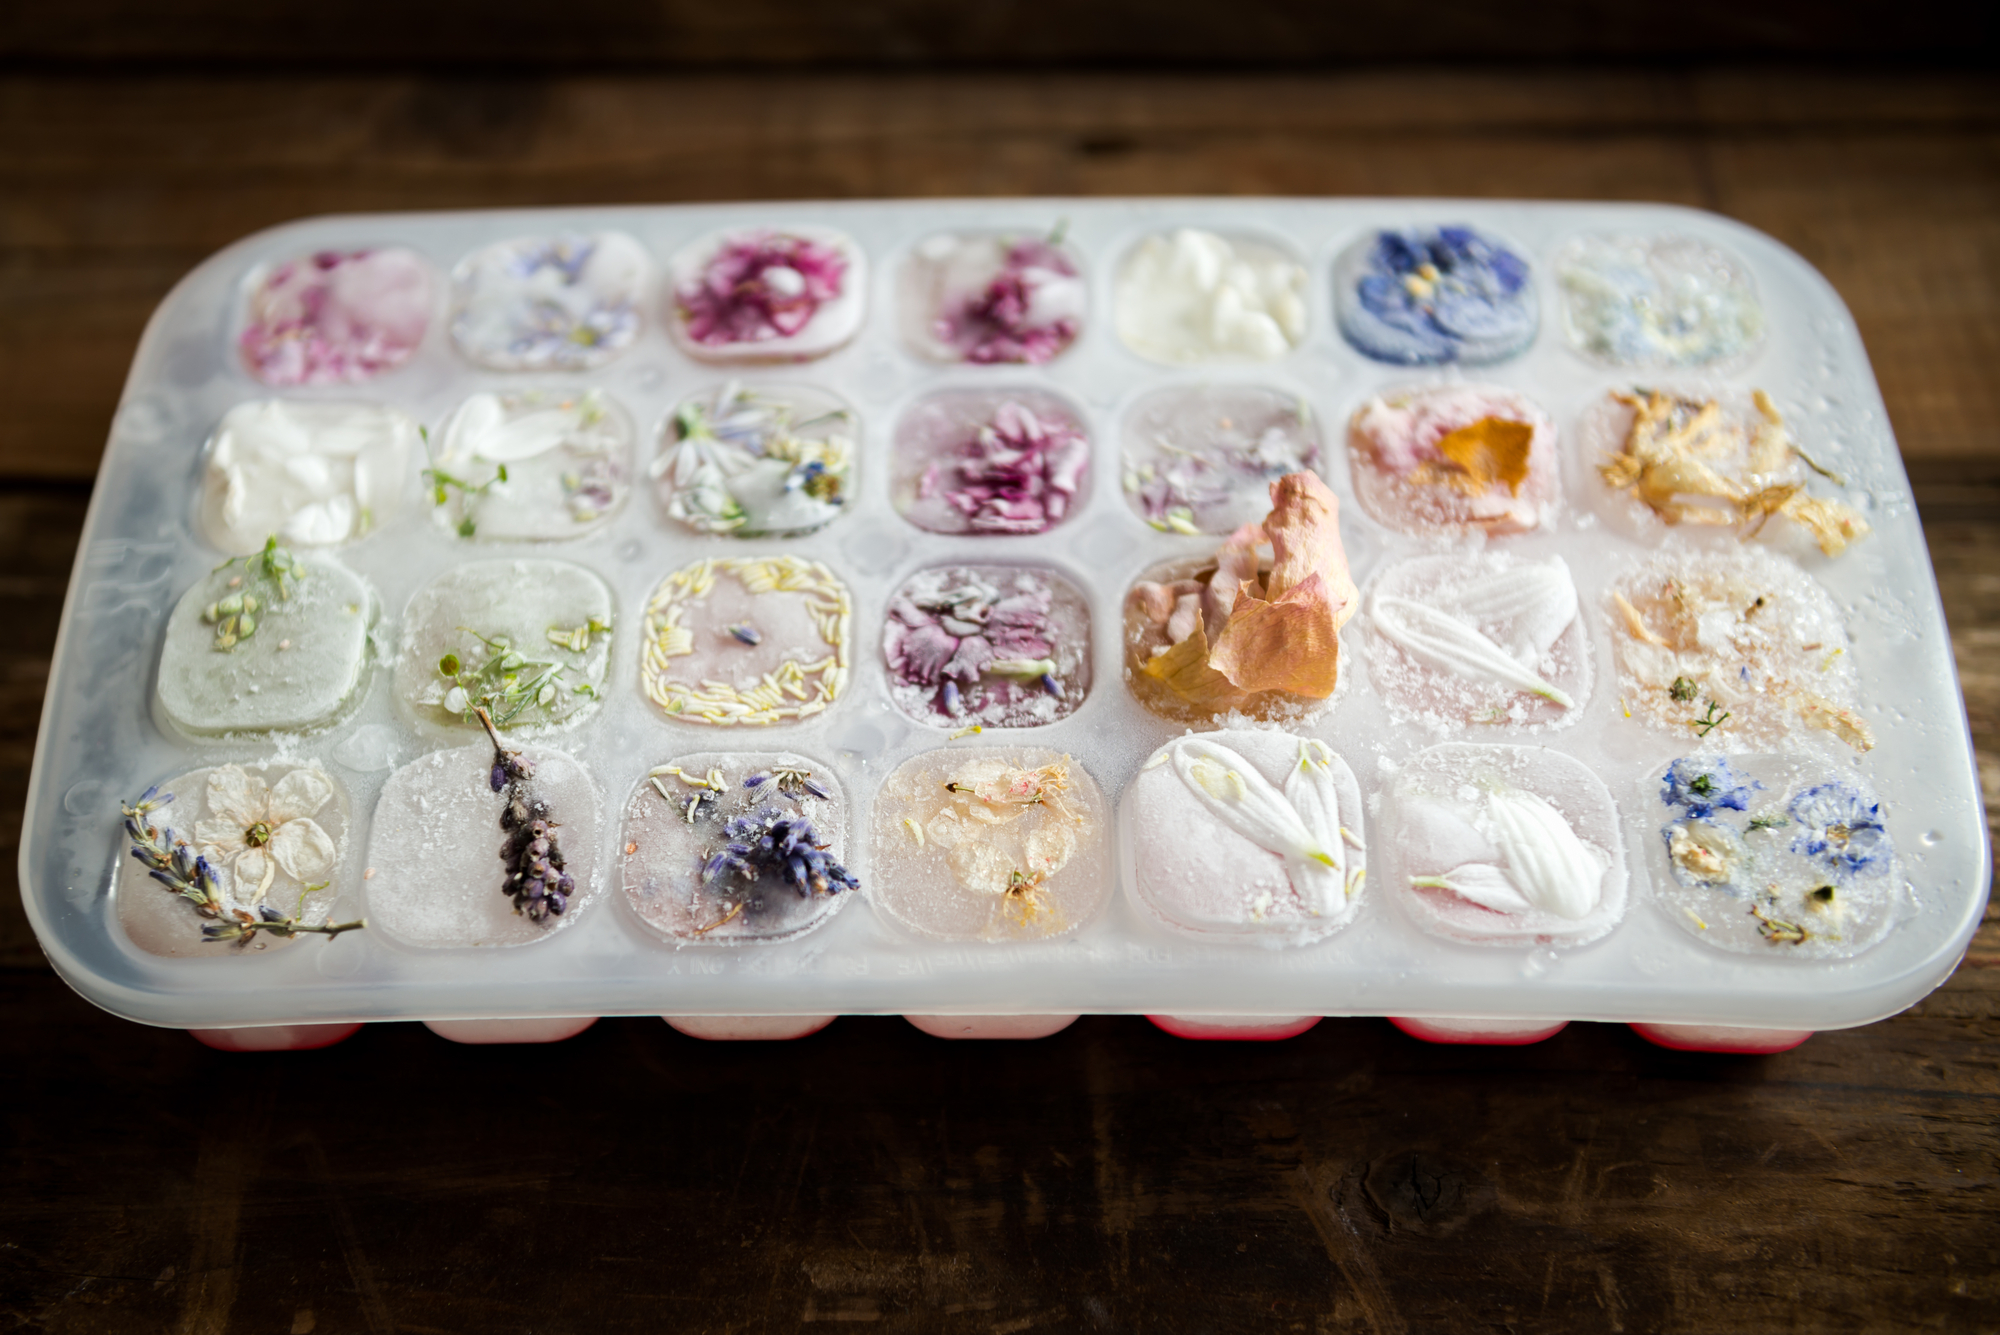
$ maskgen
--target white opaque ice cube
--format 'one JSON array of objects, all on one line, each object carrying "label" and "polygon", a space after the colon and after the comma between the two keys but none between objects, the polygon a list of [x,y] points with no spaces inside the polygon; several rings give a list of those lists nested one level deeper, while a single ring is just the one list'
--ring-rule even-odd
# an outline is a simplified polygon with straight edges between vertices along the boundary
[{"label": "white opaque ice cube", "polygon": [[419,425],[405,413],[384,406],[345,403],[302,403],[276,399],[242,403],[225,415],[208,444],[199,522],[204,539],[229,554],[256,553],[272,535],[287,545],[322,546],[348,542],[394,519],[406,502],[410,464],[419,442]]},{"label": "white opaque ice cube", "polygon": [[[1367,864],[1360,789],[1350,767],[1322,743],[1282,731],[1239,729],[1192,735],[1159,748],[1131,784],[1121,805],[1121,835],[1136,899],[1150,914],[1178,932],[1220,939],[1257,939],[1303,944],[1325,938],[1351,921],[1360,908]],[[1224,786],[1222,802],[1196,786],[1204,775],[1186,763],[1204,757],[1217,762],[1214,781]],[[1303,864],[1304,850],[1275,836],[1309,837],[1318,867]],[[1292,781],[1303,765],[1315,766],[1317,772]]]},{"label": "white opaque ice cube", "polygon": [[[297,577],[286,576],[281,597],[277,580],[262,575],[264,557],[255,555],[204,576],[179,601],[167,620],[157,687],[158,706],[173,724],[191,735],[318,730],[334,724],[358,702],[369,658],[369,635],[376,609],[373,590],[358,576],[323,556],[302,561]],[[226,644],[231,616],[250,615],[255,630]]]},{"label": "white opaque ice cube", "polygon": [[914,756],[886,777],[874,808],[871,901],[890,918],[918,935],[949,940],[1022,941],[1070,934],[1089,924],[1104,908],[1111,888],[1109,810],[1095,780],[1068,755],[1040,748],[945,748]]},{"label": "white opaque ice cube", "polygon": [[[469,711],[483,704],[501,727],[546,729],[572,725],[596,710],[611,653],[613,604],[609,587],[591,570],[564,561],[519,559],[468,563],[445,571],[413,595],[403,617],[395,673],[397,696],[420,722],[441,727],[478,728]],[[440,665],[448,654],[457,657],[458,673],[447,676]],[[505,666],[509,652],[523,659],[517,666]]]},{"label": "white opaque ice cube", "polygon": [[517,911],[502,885],[507,875],[501,853],[507,837],[500,822],[506,796],[492,788],[493,747],[483,744],[430,753],[396,771],[386,782],[376,806],[366,860],[365,890],[369,925],[408,946],[435,949],[532,945],[572,927],[597,897],[597,862],[602,829],[601,799],[588,773],[567,753],[543,747],[523,747],[522,755],[535,767],[528,793],[546,804],[575,887],[564,912],[538,922]]}]

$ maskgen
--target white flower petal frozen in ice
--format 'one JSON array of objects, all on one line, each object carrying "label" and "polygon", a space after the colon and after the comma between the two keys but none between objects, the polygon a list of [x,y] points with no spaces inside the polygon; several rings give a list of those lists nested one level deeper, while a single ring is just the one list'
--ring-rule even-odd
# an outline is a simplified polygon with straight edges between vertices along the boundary
[{"label": "white flower petal frozen in ice", "polygon": [[1118,329],[1128,348],[1154,361],[1184,363],[1223,359],[1272,360],[1289,352],[1305,334],[1304,268],[1268,246],[1194,229],[1184,228],[1143,240],[1128,257],[1120,276],[1116,300]]},{"label": "white flower petal frozen in ice", "polygon": [[1327,800],[1315,792],[1313,811],[1304,814],[1236,752],[1198,738],[1187,738],[1173,745],[1172,762],[1176,774],[1216,817],[1235,832],[1285,859],[1287,871],[1310,908],[1319,915],[1337,910],[1344,901],[1340,839],[1336,807],[1332,826],[1307,824],[1308,817],[1325,821]]},{"label": "white flower petal frozen in ice", "polygon": [[1412,887],[1445,889],[1487,909],[1510,915],[1531,912],[1535,907],[1521,892],[1504,869],[1489,863],[1467,863],[1436,877],[1412,877]]},{"label": "white flower petal frozen in ice", "polygon": [[1506,858],[1508,878],[1532,906],[1573,921],[1587,917],[1598,905],[1606,862],[1583,842],[1551,802],[1534,793],[1497,784],[1489,789],[1484,809],[1484,829]]},{"label": "white flower petal frozen in ice", "polygon": [[238,555],[258,551],[271,534],[287,545],[330,545],[349,541],[388,519],[401,505],[409,460],[419,440],[416,422],[402,412],[380,406],[263,400],[240,404],[225,415],[210,443],[200,518],[205,537],[221,550]]},{"label": "white flower petal frozen in ice", "polygon": [[1579,614],[1579,598],[1566,562],[1557,557],[1543,562],[1523,562],[1478,576],[1449,589],[1441,601],[1442,609],[1469,623],[1476,621],[1497,627],[1502,648],[1521,665],[1538,663]]},{"label": "white flower petal frozen in ice", "polygon": [[1456,617],[1411,599],[1377,594],[1370,602],[1370,620],[1375,629],[1416,659],[1447,672],[1475,680],[1490,680],[1535,694],[1568,709],[1575,703],[1568,694],[1537,676],[1487,636]]},{"label": "white flower petal frozen in ice", "polygon": [[227,873],[230,892],[240,906],[251,907],[265,898],[279,870],[300,883],[318,882],[330,876],[338,853],[335,843],[312,818],[334,797],[330,779],[315,768],[295,769],[283,777],[274,789],[239,765],[222,765],[209,772],[206,800],[212,816],[196,823],[193,841],[198,852]]}]

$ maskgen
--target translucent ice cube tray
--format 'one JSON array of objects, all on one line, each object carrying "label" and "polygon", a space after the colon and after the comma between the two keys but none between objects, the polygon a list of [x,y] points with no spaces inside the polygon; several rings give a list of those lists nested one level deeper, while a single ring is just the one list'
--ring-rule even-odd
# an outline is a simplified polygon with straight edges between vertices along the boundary
[{"label": "translucent ice cube tray", "polygon": [[[1168,1013],[1225,1016],[1369,1015],[1599,1020],[1811,1029],[1863,1024],[1911,1004],[1946,977],[1979,921],[1990,872],[1975,769],[1941,608],[1909,489],[1856,328],[1830,285],[1796,255],[1757,231],[1709,214],[1662,206],[1417,200],[1045,200],[751,204],[329,217],[263,231],[213,256],[178,285],[149,322],[114,422],[69,592],[36,752],[19,869],[28,913],[54,967],[96,1005],[145,1023],[191,1027],[648,1014],[699,1015]],[[1554,732],[1469,738],[1554,747],[1602,775],[1619,807],[1632,892],[1623,922],[1597,943],[1570,950],[1478,948],[1424,934],[1383,885],[1370,885],[1352,924],[1316,945],[1291,948],[1172,935],[1117,886],[1104,913],[1058,939],[1032,944],[942,944],[906,935],[863,897],[817,931],[765,947],[674,946],[643,928],[617,888],[619,813],[650,767],[682,754],[723,749],[799,752],[829,769],[852,800],[848,866],[870,887],[872,810],[882,776],[919,751],[954,744],[892,707],[879,643],[888,592],[917,568],[945,562],[1029,561],[1055,567],[1090,596],[1094,685],[1080,708],[1053,726],[989,733],[966,745],[1026,745],[1068,752],[1115,802],[1150,752],[1182,731],[1140,709],[1123,683],[1120,606],[1129,583],[1150,564],[1211,551],[1216,541],[1157,532],[1139,519],[1120,487],[1121,426],[1132,403],[1161,386],[1210,382],[1268,385],[1301,397],[1318,417],[1354,574],[1363,587],[1386,563],[1446,547],[1388,531],[1354,505],[1343,427],[1371,393],[1463,378],[1517,389],[1544,405],[1564,434],[1608,389],[1664,377],[1605,368],[1567,346],[1549,261],[1568,239],[1585,233],[1691,236],[1735,255],[1754,279],[1769,321],[1762,347],[1745,365],[1672,381],[1769,390],[1816,458],[1843,473],[1876,531],[1836,561],[1780,537],[1843,609],[1876,750],[1850,763],[1877,789],[1909,883],[1901,921],[1877,947],[1840,962],[1706,948],[1664,908],[1657,768],[1694,746],[1622,715],[1605,603],[1613,576],[1663,543],[1724,548],[1738,539],[1715,531],[1642,538],[1603,521],[1591,461],[1565,457],[1566,504],[1548,532],[1497,541],[1524,555],[1562,554],[1577,576],[1597,684],[1580,721]],[[514,546],[461,542],[429,516],[414,462],[403,517],[332,553],[377,589],[387,645],[414,589],[453,564],[512,553],[556,557],[596,570],[615,592],[618,619],[604,706],[579,727],[541,739],[578,757],[594,777],[603,804],[597,893],[582,922],[527,949],[412,950],[376,930],[260,954],[166,959],[139,952],[121,933],[113,902],[121,801],[168,777],[216,763],[283,756],[320,761],[349,791],[354,825],[337,887],[341,917],[360,911],[370,815],[388,774],[430,750],[469,743],[409,728],[392,701],[392,673],[378,666],[357,712],[323,736],[188,741],[157,726],[152,702],[166,616],[179,596],[220,561],[194,527],[204,442],[227,409],[250,398],[383,402],[435,427],[470,391],[535,384],[603,387],[640,429],[634,492],[611,524],[572,542]],[[604,368],[573,375],[482,372],[453,350],[442,281],[426,339],[408,365],[356,386],[274,390],[250,377],[236,348],[250,277],[261,266],[315,251],[401,244],[426,257],[441,278],[466,254],[506,237],[610,229],[629,233],[649,249],[655,273],[638,341]],[[639,689],[641,609],[662,575],[700,556],[781,551],[825,561],[854,593],[853,680],[833,708],[796,726],[723,730],[668,720]],[[860,412],[858,491],[848,511],[812,536],[780,542],[701,536],[667,520],[643,478],[663,421],[680,400],[729,378],[832,388]],[[889,451],[899,417],[917,397],[942,387],[1051,389],[1077,406],[1094,439],[1087,505],[1044,537],[935,536],[910,526],[891,505]],[[1373,228],[1469,223],[1509,239],[1534,263],[1543,317],[1534,344],[1510,361],[1470,371],[1406,369],[1372,363],[1344,342],[1332,318],[1334,257]],[[669,256],[715,227],[805,223],[844,229],[868,256],[867,312],[858,338],[829,357],[792,366],[726,369],[691,360],[668,338],[662,277]],[[1061,220],[1086,270],[1092,305],[1075,346],[1046,366],[940,366],[912,356],[899,335],[897,274],[914,245],[940,229],[1044,231]],[[1268,364],[1169,369],[1121,345],[1111,312],[1119,259],[1144,235],[1184,225],[1267,239],[1306,265],[1309,325],[1300,347]],[[1370,684],[1358,618],[1345,631],[1343,684],[1333,708],[1306,728],[1347,759],[1372,805],[1401,759],[1443,738],[1391,721]]]}]

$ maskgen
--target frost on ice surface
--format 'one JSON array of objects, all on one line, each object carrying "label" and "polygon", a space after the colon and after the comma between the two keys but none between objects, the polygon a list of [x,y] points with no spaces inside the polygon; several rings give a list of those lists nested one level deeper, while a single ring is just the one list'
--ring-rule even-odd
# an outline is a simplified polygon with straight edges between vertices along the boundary
[{"label": "frost on ice surface", "polygon": [[903,713],[921,723],[953,729],[975,723],[990,727],[1026,727],[1052,723],[1076,711],[1091,687],[1089,607],[1082,592],[1053,570],[1030,567],[979,565],[936,567],[913,574],[890,598],[883,642],[891,698]]},{"label": "frost on ice surface", "polygon": [[1626,709],[1654,726],[1688,739],[1730,748],[1767,747],[1800,730],[1822,731],[1862,752],[1874,746],[1873,731],[1857,711],[1858,680],[1839,613],[1826,591],[1793,562],[1755,546],[1720,552],[1663,553],[1634,568],[1614,584],[1607,610]]},{"label": "frost on ice surface", "polygon": [[652,769],[627,802],[620,837],[623,891],[631,908],[648,927],[672,941],[737,945],[787,941],[821,925],[848,903],[855,888],[845,866],[850,835],[850,810],[846,793],[827,767],[791,752],[704,752],[679,756]]},{"label": "frost on ice surface", "polygon": [[425,478],[439,523],[460,536],[486,541],[555,540],[584,536],[610,519],[627,492],[634,435],[629,415],[601,390],[482,392],[465,399],[438,429]]},{"label": "frost on ice surface", "polygon": [[1069,756],[1047,749],[947,747],[908,759],[885,779],[873,810],[871,901],[894,921],[918,935],[944,940],[1023,941],[1072,934],[1094,920],[1108,901],[1111,876],[1109,810],[1095,780]]},{"label": "frost on ice surface", "polygon": [[397,695],[414,718],[433,726],[477,729],[472,710],[484,706],[504,729],[547,729],[574,724],[595,710],[601,698],[612,645],[613,606],[609,588],[591,570],[566,562],[537,559],[505,559],[467,563],[447,570],[414,593],[403,617],[395,676]]},{"label": "frost on ice surface", "polygon": [[1559,556],[1527,561],[1505,553],[1422,556],[1387,568],[1373,581],[1367,601],[1369,675],[1392,712],[1442,734],[1472,727],[1554,727],[1575,722],[1589,698],[1594,672],[1575,587],[1567,565]]},{"label": "frost on ice surface", "polygon": [[240,403],[224,416],[207,446],[200,509],[202,537],[231,556],[256,552],[272,535],[288,546],[331,546],[351,541],[394,519],[404,506],[411,463],[420,442],[417,422],[396,409],[366,404],[293,402],[276,399]]},{"label": "frost on ice surface", "polygon": [[1394,392],[1369,399],[1349,420],[1348,443],[1357,500],[1369,515],[1390,528],[1417,534],[1479,530],[1496,536],[1531,531],[1547,524],[1560,503],[1561,489],[1556,430],[1546,411],[1523,395],[1493,386],[1456,385]]},{"label": "frost on ice surface", "polygon": [[[328,922],[341,904],[348,879],[344,856],[353,814],[346,790],[318,765],[269,760],[245,765],[229,764],[182,774],[157,786],[174,800],[154,809],[146,819],[174,841],[183,841],[214,868],[228,906],[254,912],[265,907],[313,926]],[[138,860],[121,856],[116,882],[116,911],[122,929],[134,945],[152,955],[211,959],[285,947],[297,939],[259,932],[228,943],[203,940],[204,922],[192,903],[157,883]]]},{"label": "frost on ice surface", "polygon": [[1309,406],[1296,394],[1261,386],[1207,385],[1158,389],[1142,397],[1127,415],[1123,426],[1122,483],[1129,504],[1150,525],[1161,532],[1227,534],[1244,524],[1258,522],[1267,510],[1269,484],[1286,474],[1319,469],[1321,450],[1321,430]]},{"label": "frost on ice surface", "polygon": [[1144,908],[1174,929],[1192,935],[1300,945],[1325,938],[1352,920],[1360,905],[1366,874],[1365,836],[1359,787],[1348,765],[1321,741],[1275,730],[1228,730],[1180,738],[1158,749],[1133,781],[1120,809],[1134,892]]},{"label": "frost on ice surface", "polygon": [[368,923],[408,946],[433,949],[529,945],[571,927],[595,899],[602,816],[599,796],[587,771],[567,753],[538,746],[523,747],[522,755],[533,767],[532,793],[549,808],[568,860],[564,869],[576,885],[565,912],[535,920],[517,911],[504,885],[509,869],[501,857],[505,835],[499,821],[508,796],[491,785],[494,750],[485,740],[473,746],[430,753],[394,772],[385,783],[374,813],[366,862],[376,873],[365,882]]},{"label": "frost on ice surface", "polygon": [[469,254],[454,270],[453,338],[462,354],[476,365],[502,371],[585,370],[604,365],[628,348],[638,337],[652,267],[642,244],[621,232],[513,238]]},{"label": "frost on ice surface", "polygon": [[1663,820],[1652,853],[1668,916],[1708,945],[1730,952],[1821,959],[1845,959],[1876,946],[1896,924],[1902,907],[1904,878],[1879,799],[1850,765],[1831,763],[1825,755],[1800,752],[1719,757],[1707,752],[1679,759],[1648,784]]},{"label": "frost on ice surface", "polygon": [[1425,931],[1474,944],[1576,946],[1604,937],[1623,918],[1629,886],[1616,810],[1605,783],[1573,757],[1541,748],[1450,743],[1428,749],[1399,770],[1391,787],[1386,833],[1396,866],[1389,872],[1398,900]]},{"label": "frost on ice surface", "polygon": [[157,700],[162,713],[182,731],[200,735],[319,730],[335,724],[358,702],[369,661],[369,634],[377,612],[373,590],[358,576],[328,558],[297,559],[282,584],[261,574],[264,557],[254,556],[225,565],[200,579],[177,603],[167,621],[158,673]]}]

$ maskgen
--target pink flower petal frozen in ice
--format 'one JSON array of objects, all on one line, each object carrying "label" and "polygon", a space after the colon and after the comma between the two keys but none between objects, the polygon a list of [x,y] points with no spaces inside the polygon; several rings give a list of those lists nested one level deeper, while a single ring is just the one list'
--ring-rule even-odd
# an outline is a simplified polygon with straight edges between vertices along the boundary
[{"label": "pink flower petal frozen in ice", "polygon": [[824,304],[841,297],[849,262],[837,247],[804,237],[760,230],[726,239],[698,278],[681,286],[676,294],[689,339],[711,346],[769,341],[798,335]]},{"label": "pink flower petal frozen in ice", "polygon": [[353,383],[399,367],[415,353],[427,328],[433,299],[430,272],[421,257],[403,248],[320,253],[273,267],[250,295],[248,321],[238,341],[248,369],[264,383],[280,386]]}]

